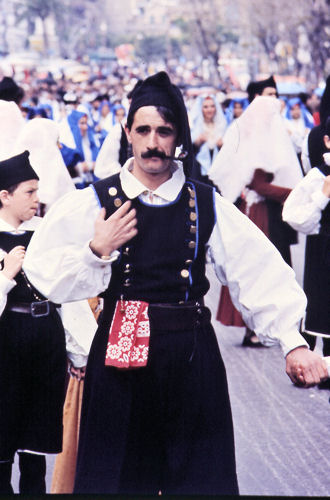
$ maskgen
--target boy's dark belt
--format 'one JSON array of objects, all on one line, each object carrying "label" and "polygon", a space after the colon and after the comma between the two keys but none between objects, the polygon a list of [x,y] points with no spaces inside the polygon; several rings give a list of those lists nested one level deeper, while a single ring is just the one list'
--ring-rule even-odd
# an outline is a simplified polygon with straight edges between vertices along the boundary
[{"label": "boy's dark belt", "polygon": [[34,317],[40,317],[47,316],[57,308],[61,307],[60,304],[56,304],[48,300],[32,302],[31,303],[27,302],[11,302],[6,305],[6,309],[10,311],[19,313],[30,314]]}]

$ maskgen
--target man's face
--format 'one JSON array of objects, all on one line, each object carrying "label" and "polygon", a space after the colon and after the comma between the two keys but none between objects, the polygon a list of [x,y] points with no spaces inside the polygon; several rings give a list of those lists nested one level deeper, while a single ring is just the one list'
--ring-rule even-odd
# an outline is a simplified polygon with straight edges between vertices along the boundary
[{"label": "man's face", "polygon": [[15,219],[20,223],[30,219],[37,213],[39,199],[37,194],[38,186],[38,181],[34,179],[31,180],[25,181],[20,183],[13,193],[8,195],[8,201],[7,206]]},{"label": "man's face", "polygon": [[[165,121],[154,106],[145,106],[138,109],[135,113],[131,130],[126,129],[129,141],[132,145],[134,157],[134,163],[133,172],[136,174],[140,173],[144,176],[156,176],[170,171],[170,164],[171,160],[165,159],[152,154],[152,151],[159,152],[168,156],[174,156],[177,140],[177,128],[171,123]],[[144,155],[149,153],[151,150],[151,157],[145,158]]]},{"label": "man's face", "polygon": [[277,98],[277,92],[275,88],[273,87],[265,87],[262,92],[261,95],[264,96],[268,96]]}]

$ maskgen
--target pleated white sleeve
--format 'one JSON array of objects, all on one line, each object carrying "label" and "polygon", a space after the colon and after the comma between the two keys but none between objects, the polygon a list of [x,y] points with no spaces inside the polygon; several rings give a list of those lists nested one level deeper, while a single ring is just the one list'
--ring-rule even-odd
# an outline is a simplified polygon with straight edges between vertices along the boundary
[{"label": "pleated white sleeve", "polygon": [[89,243],[93,237],[95,220],[101,208],[93,187],[82,190],[77,190],[65,195],[56,202],[45,216],[33,236],[27,250],[23,267],[29,279],[36,288],[49,299],[56,303],[69,302],[94,297],[106,289],[109,283],[111,275],[111,262],[117,258],[118,252],[114,252],[113,259],[109,261],[105,261],[95,256],[89,247]]},{"label": "pleated white sleeve", "polygon": [[306,234],[318,234],[320,229],[320,223],[322,212],[326,207],[330,200],[322,191],[325,177],[321,171],[317,168],[313,168],[308,173],[297,185],[291,192],[284,204],[283,209],[283,220],[289,224],[296,230]]},{"label": "pleated white sleeve", "polygon": [[218,277],[223,284],[228,286],[233,303],[240,312],[245,322],[258,336],[263,343],[270,346],[279,342],[285,355],[297,346],[308,345],[300,334],[298,328],[300,321],[304,315],[306,304],[305,294],[296,281],[294,271],[286,264],[277,250],[262,232],[243,214],[236,207],[216,193],[215,198],[215,205],[217,218],[216,223],[210,238],[208,251]]}]

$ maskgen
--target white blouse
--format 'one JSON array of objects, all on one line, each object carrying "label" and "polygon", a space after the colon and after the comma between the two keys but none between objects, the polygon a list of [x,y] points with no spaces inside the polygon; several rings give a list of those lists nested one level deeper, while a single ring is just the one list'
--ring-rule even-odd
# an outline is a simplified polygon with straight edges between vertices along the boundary
[{"label": "white blouse", "polygon": [[[231,203],[215,193],[216,222],[206,248],[220,282],[228,286],[234,304],[241,313],[247,325],[254,330],[265,345],[273,345],[280,342],[284,355],[296,347],[307,344],[298,331],[298,325],[304,314],[306,303],[305,294],[296,282],[293,270],[285,263],[277,250],[257,227]],[[117,251],[112,254],[110,261],[104,261],[93,254],[88,245],[93,237],[95,220],[101,208],[94,190],[91,186],[85,189],[75,191],[64,196],[51,208],[34,234],[28,248],[23,267],[29,279],[43,294],[55,302],[61,303],[96,296],[107,288],[111,277],[111,263],[119,256]],[[120,178],[123,189],[128,198],[140,197],[143,201],[152,205],[169,203],[176,199],[185,181],[185,177],[180,163],[173,162],[172,177],[151,193],[130,171],[133,162],[130,158],[121,170]]]}]

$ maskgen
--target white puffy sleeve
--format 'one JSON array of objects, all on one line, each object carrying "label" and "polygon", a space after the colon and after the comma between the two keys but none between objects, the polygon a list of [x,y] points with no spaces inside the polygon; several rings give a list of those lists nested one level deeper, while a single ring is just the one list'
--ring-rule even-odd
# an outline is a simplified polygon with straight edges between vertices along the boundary
[{"label": "white puffy sleeve", "polygon": [[313,168],[308,173],[296,186],[291,192],[284,204],[282,213],[283,219],[296,230],[306,234],[318,234],[320,227],[320,221],[323,211],[329,203],[329,198],[325,196],[322,190],[325,178],[318,168]]},{"label": "white puffy sleeve", "polygon": [[[14,280],[9,280],[0,270],[0,316],[1,316],[5,308],[7,301],[7,296],[11,289],[16,285],[16,281]],[[1,257],[2,253],[4,252],[0,249],[0,261],[1,261],[3,257]]]},{"label": "white puffy sleeve", "polygon": [[[59,303],[75,301],[96,296],[107,288],[111,275],[111,261],[104,261],[95,256],[89,247],[89,243],[93,237],[95,220],[101,208],[95,192],[91,186],[83,190],[77,190],[67,194],[56,202],[45,216],[33,236],[27,250],[23,267],[29,279],[38,290],[53,302]],[[114,252],[112,261],[117,258],[118,252]]]},{"label": "white puffy sleeve", "polygon": [[308,345],[298,331],[298,326],[305,312],[306,302],[305,294],[296,281],[294,271],[286,264],[277,250],[257,226],[253,223],[233,205],[216,193],[215,198],[215,207],[217,220],[210,238],[208,251],[218,277],[223,284],[228,286],[233,303],[240,312],[247,325],[254,331],[265,345],[280,344],[285,355],[297,346]]}]

